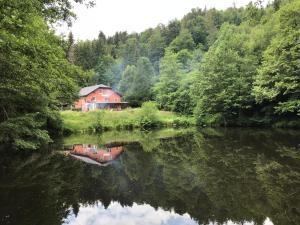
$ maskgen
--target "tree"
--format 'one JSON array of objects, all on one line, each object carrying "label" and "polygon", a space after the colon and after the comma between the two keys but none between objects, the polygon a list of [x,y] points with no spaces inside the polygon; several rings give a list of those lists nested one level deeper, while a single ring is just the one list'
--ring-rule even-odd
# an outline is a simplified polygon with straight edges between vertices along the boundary
[{"label": "tree", "polygon": [[182,30],[178,36],[171,42],[169,46],[170,50],[174,52],[175,53],[179,52],[181,50],[185,49],[189,50],[193,50],[195,48],[195,44],[192,37],[191,33],[187,30]]},{"label": "tree", "polygon": [[132,86],[134,78],[135,77],[137,72],[136,67],[137,66],[132,65],[128,65],[124,71],[121,78],[119,85],[119,89],[120,91],[123,95],[125,99],[129,96],[132,95]]},{"label": "tree", "polygon": [[94,78],[92,79],[95,81],[94,83],[110,85],[113,83],[113,78],[115,78],[107,73],[107,72],[111,67],[113,65],[114,61],[113,57],[109,55],[104,55],[99,57],[99,61],[96,67],[95,66],[95,71],[96,73]]},{"label": "tree", "polygon": [[107,54],[107,50],[106,45],[107,47],[107,41],[105,36],[103,32],[99,32],[98,38],[91,41],[90,40],[84,41],[79,41],[75,46],[74,54],[75,56],[75,64],[82,67],[83,69],[88,70],[94,69],[97,65],[99,60],[99,57]]},{"label": "tree", "polygon": [[278,12],[278,18],[277,34],[273,39],[270,45],[264,53],[262,66],[259,68],[255,83],[253,90],[254,95],[257,102],[263,104],[269,104],[273,106],[276,114],[285,115],[296,115],[300,116],[300,78],[299,74],[300,66],[299,62],[300,56],[300,25],[299,21],[300,13],[300,1],[294,1],[294,2],[281,8]]},{"label": "tree", "polygon": [[171,20],[173,21],[170,21],[168,25],[167,25],[165,29],[163,29],[163,36],[165,39],[166,45],[169,45],[177,36],[180,32],[181,26],[180,21],[176,20]]},{"label": "tree", "polygon": [[115,59],[113,63],[111,65],[106,71],[103,77],[109,81],[108,85],[112,87],[114,89],[118,89],[120,80],[121,80],[122,74],[124,71],[124,63],[122,58],[117,58],[119,59]]},{"label": "tree", "polygon": [[[61,45],[61,40],[51,32],[45,20],[42,16],[45,12],[37,11],[39,10],[51,8],[51,4],[38,1],[17,1],[13,0],[8,2],[1,2],[0,13],[0,67],[1,71],[0,84],[0,142],[10,143],[14,148],[29,149],[35,149],[50,141],[49,133],[50,129],[54,129],[56,134],[61,133],[61,121],[57,112],[64,104],[71,104],[77,97],[77,82],[85,78],[83,71],[68,62],[66,55]],[[48,18],[57,19],[61,16],[60,12],[53,13],[44,17]],[[55,9],[55,4],[61,1],[52,1]],[[68,6],[64,9],[68,12]]]},{"label": "tree", "polygon": [[185,16],[182,21],[182,25],[183,29],[187,29],[191,34],[194,42],[196,45],[200,43],[204,46],[206,45],[206,40],[208,33],[207,34],[208,29],[207,26],[207,22],[202,14],[203,14],[202,10],[193,9],[190,13]]},{"label": "tree", "polygon": [[199,120],[209,120],[212,122],[218,122],[225,125],[229,122],[233,122],[242,115],[243,110],[249,109],[254,103],[254,99],[251,95],[251,91],[253,79],[256,72],[257,59],[253,55],[250,48],[247,45],[249,38],[250,28],[246,26],[241,27],[237,27],[233,25],[225,24],[222,28],[218,39],[205,56],[194,86],[194,94],[197,105],[196,111],[196,115]]},{"label": "tree", "polygon": [[164,55],[165,43],[163,37],[162,37],[160,29],[155,29],[152,35],[151,35],[147,44],[147,50],[148,56],[150,60],[154,66],[157,73],[159,72],[159,61],[163,56]]},{"label": "tree", "polygon": [[123,55],[122,53],[124,60],[124,64],[125,66],[130,65],[135,65],[140,55],[139,51],[139,43],[137,39],[138,38],[132,37],[127,39],[123,47]]},{"label": "tree", "polygon": [[74,37],[72,32],[69,32],[68,36],[67,45],[68,43],[67,50],[67,54],[68,60],[69,62],[74,64],[75,60],[74,50],[75,50],[74,46],[75,42]]},{"label": "tree", "polygon": [[120,83],[120,90],[124,95],[124,99],[130,102],[131,105],[136,106],[140,106],[143,102],[148,101],[152,99],[152,92],[151,88],[153,84],[154,78],[154,72],[153,68],[149,59],[142,56],[137,62],[137,66],[127,66],[127,67],[122,76]]},{"label": "tree", "polygon": [[194,110],[195,105],[192,96],[192,92],[190,87],[192,86],[195,79],[195,75],[196,77],[198,72],[194,71],[192,72],[184,75],[183,79],[180,82],[180,86],[176,92],[176,97],[174,100],[174,104],[172,110],[181,114],[192,115]]},{"label": "tree", "polygon": [[158,83],[155,84],[154,90],[156,94],[156,100],[159,105],[159,107],[164,109],[167,110],[172,110],[174,107],[174,102],[176,98],[176,91],[179,89],[180,85],[180,65],[177,59],[177,58],[176,54],[169,51],[166,54],[162,59],[160,65],[160,75]]}]

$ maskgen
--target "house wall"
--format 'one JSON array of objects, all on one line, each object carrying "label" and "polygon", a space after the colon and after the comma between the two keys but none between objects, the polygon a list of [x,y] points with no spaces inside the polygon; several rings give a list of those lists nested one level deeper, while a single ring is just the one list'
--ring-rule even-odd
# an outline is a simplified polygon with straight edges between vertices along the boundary
[{"label": "house wall", "polygon": [[99,102],[121,102],[121,96],[115,92],[111,89],[100,88],[92,92],[88,95],[80,98],[74,105],[75,109],[82,109],[82,111],[87,111],[86,104],[86,103]]}]

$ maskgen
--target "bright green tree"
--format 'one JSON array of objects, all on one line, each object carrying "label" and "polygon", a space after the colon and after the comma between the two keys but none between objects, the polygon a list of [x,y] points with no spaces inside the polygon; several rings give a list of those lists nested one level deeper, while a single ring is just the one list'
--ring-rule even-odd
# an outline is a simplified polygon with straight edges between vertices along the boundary
[{"label": "bright green tree", "polygon": [[159,105],[159,107],[164,109],[167,110],[172,110],[174,107],[174,102],[177,96],[176,91],[179,89],[181,76],[180,75],[180,69],[181,65],[178,61],[177,56],[176,54],[169,51],[166,54],[162,59],[160,65],[160,75],[158,83],[155,84],[154,90],[156,94],[156,100]]},{"label": "bright green tree", "polygon": [[278,21],[277,30],[277,34],[273,39],[270,45],[264,53],[263,63],[258,72],[258,76],[256,77],[255,84],[253,91],[257,103],[274,105],[275,113],[286,115],[296,115],[300,116],[300,60],[300,1],[295,1],[292,3],[287,5],[279,10],[276,18]]},{"label": "bright green tree", "polygon": [[197,105],[196,110],[196,115],[199,120],[210,120],[210,122],[218,122],[226,125],[228,123],[233,122],[242,115],[243,110],[250,108],[254,103],[254,99],[251,95],[251,91],[253,78],[256,72],[257,59],[253,55],[251,49],[247,44],[249,40],[249,34],[251,31],[248,26],[241,27],[237,27],[233,25],[226,24],[222,28],[218,39],[205,56],[194,86],[194,94]]}]

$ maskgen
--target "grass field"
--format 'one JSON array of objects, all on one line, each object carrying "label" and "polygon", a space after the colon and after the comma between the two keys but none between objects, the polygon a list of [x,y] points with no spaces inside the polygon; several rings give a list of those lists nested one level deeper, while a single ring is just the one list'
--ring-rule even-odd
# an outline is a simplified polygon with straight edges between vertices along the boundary
[{"label": "grass field", "polygon": [[[61,114],[63,122],[64,129],[66,133],[75,133],[92,131],[96,131],[100,128],[104,130],[123,130],[137,128],[141,127],[140,123],[141,119],[141,111],[140,107],[135,109],[128,109],[121,111],[117,111],[99,110],[88,112],[62,111]],[[162,111],[157,111],[155,116],[157,119],[156,123],[158,127],[184,127],[196,125],[193,117],[190,117],[178,115],[172,112]]]}]

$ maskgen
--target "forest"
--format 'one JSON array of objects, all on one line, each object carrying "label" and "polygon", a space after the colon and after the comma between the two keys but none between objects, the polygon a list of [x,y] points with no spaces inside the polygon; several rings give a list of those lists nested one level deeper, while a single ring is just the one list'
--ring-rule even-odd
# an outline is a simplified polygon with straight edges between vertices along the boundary
[{"label": "forest", "polygon": [[157,102],[160,109],[195,116],[199,124],[230,126],[266,126],[275,123],[279,126],[299,126],[300,106],[300,34],[300,1],[276,0],[264,7],[262,1],[251,2],[244,8],[231,7],[225,10],[207,9],[193,9],[180,20],[172,20],[166,25],[161,24],[154,28],[148,29],[140,33],[117,32],[112,37],[106,37],[104,33],[100,31],[97,40],[75,41],[71,32],[68,38],[68,60],[92,74],[88,84],[102,83],[111,86],[122,93],[125,100],[130,102],[132,106],[136,107],[149,100]]},{"label": "forest", "polygon": [[18,148],[34,149],[51,141],[51,137],[62,133],[62,122],[59,112],[64,105],[72,104],[78,97],[78,88],[92,84],[106,84],[123,94],[124,99],[130,103],[132,107],[138,107],[147,101],[155,101],[160,109],[186,115],[194,116],[198,125],[225,126],[279,126],[300,127],[300,0],[275,0],[264,7],[262,1],[250,2],[246,7],[238,8],[234,6],[225,10],[195,8],[179,20],[172,20],[167,24],[148,29],[140,33],[129,34],[125,31],[116,32],[113,36],[106,36],[101,30],[96,40],[77,40],[71,32],[66,38],[54,34],[53,24],[60,22],[71,24],[75,16],[72,10],[72,1],[92,6],[96,2],[85,0],[0,0],[0,143],[8,143]]}]

